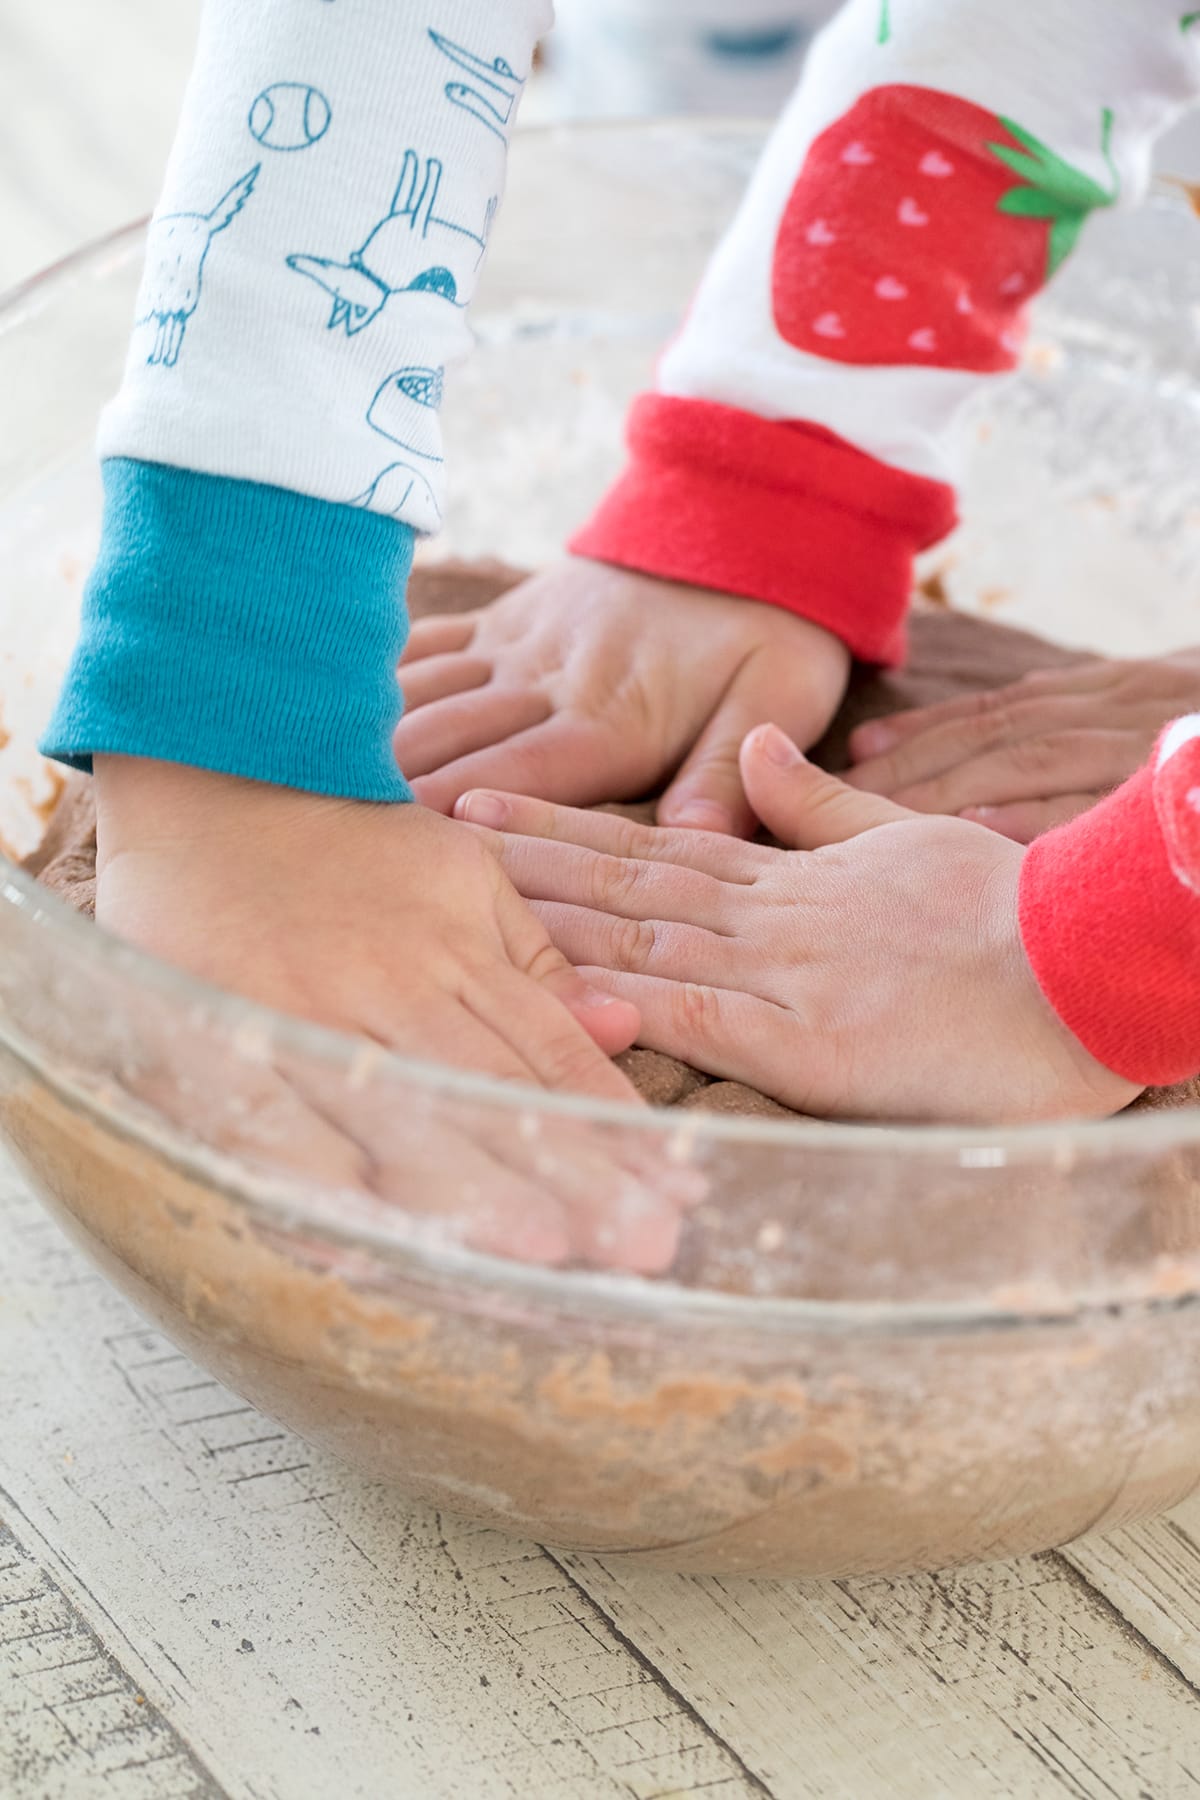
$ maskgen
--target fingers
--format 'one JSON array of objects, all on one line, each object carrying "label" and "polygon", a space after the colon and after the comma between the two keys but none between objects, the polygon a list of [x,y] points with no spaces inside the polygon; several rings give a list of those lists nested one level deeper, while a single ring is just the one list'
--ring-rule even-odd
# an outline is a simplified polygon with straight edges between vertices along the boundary
[{"label": "fingers", "polygon": [[[606,1057],[616,1057],[633,1046],[641,1023],[636,1010],[602,990],[589,987],[568,962],[562,968],[542,976],[542,984],[571,1014]],[[619,1096],[625,1102],[630,1098],[627,1090]],[[618,1098],[614,1088],[612,1098]]]},{"label": "fingers", "polygon": [[613,914],[630,921],[675,920],[728,936],[736,934],[733,902],[744,890],[687,867],[612,856],[575,845],[539,838],[498,834],[492,841],[495,852],[516,889],[526,900],[557,902]]},{"label": "fingers", "polygon": [[896,803],[923,813],[960,814],[968,808],[1030,800],[1054,799],[1063,794],[1107,791],[1123,782],[1144,760],[1144,742],[1138,734],[1121,731],[1087,729],[1054,731],[1042,736],[1024,738],[962,760],[932,778],[900,786],[892,796]]},{"label": "fingers", "polygon": [[827,724],[831,707],[814,706],[814,698],[800,670],[770,652],[751,657],[738,671],[708,723],[658,805],[657,818],[662,825],[750,838],[759,824],[744,791],[739,759],[742,742],[750,730],[767,720],[777,719],[807,742],[813,742]]},{"label": "fingers", "polygon": [[931,722],[926,729],[905,733],[884,753],[859,763],[847,778],[853,786],[895,797],[920,782],[936,776],[990,750],[1015,741],[1043,736],[1072,722],[1071,701],[1059,695],[1050,700],[1032,700],[1012,688],[970,697],[971,706],[955,715]]},{"label": "fingers", "polygon": [[[583,968],[580,973],[637,1006],[642,1022],[638,1040],[645,1046],[675,1057],[720,1078],[739,1081],[772,1095],[778,1090],[779,1055],[772,1056],[772,1029],[780,1010],[769,1002],[732,990],[638,974]],[[791,1054],[788,1068],[789,1104],[795,1104],[794,1093],[805,1085]],[[802,1040],[813,1034],[789,1034]]]},{"label": "fingers", "polygon": [[517,794],[480,790],[463,794],[454,815],[463,821],[503,833],[568,843],[612,857],[681,865],[724,882],[745,885],[753,882],[771,858],[771,851],[711,833],[688,832],[645,826],[617,815],[569,808]]},{"label": "fingers", "polygon": [[[564,959],[548,942],[544,965],[532,976],[516,969],[491,970],[464,995],[464,1001],[476,1018],[527,1062],[537,1083],[551,1092],[565,1092],[628,1105],[638,1103],[636,1089],[595,1043],[554,992],[554,986],[563,986]],[[569,967],[565,973],[584,988],[587,984]],[[621,1016],[637,1018],[625,1003],[621,1007]]]},{"label": "fingers", "polygon": [[1027,844],[1047,831],[1078,816],[1096,804],[1103,795],[1096,793],[1065,794],[1049,801],[1016,802],[1008,805],[965,808],[959,816],[972,822],[978,823],[1018,843]]},{"label": "fingers", "polygon": [[419,801],[435,810],[450,813],[458,800],[470,787],[501,787],[516,793],[538,793],[549,799],[584,806],[610,799],[622,790],[621,772],[613,768],[610,742],[596,723],[564,712],[548,717],[549,701],[542,709],[541,722],[508,738],[456,756],[413,783]]},{"label": "fingers", "polygon": [[460,653],[456,654],[433,654],[411,665],[402,668],[401,683],[407,716],[419,708],[459,693],[479,689],[491,679],[492,665],[487,659]]},{"label": "fingers", "polygon": [[751,979],[749,968],[752,953],[733,939],[673,921],[631,919],[576,905],[540,901],[535,912],[555,945],[571,963],[648,975],[679,982],[700,982],[713,987],[743,989]]},{"label": "fingers", "polygon": [[772,714],[771,706],[760,699],[757,680],[741,684],[735,679],[658,804],[656,817],[661,825],[686,830],[705,831],[746,838],[754,833],[758,823],[745,795],[738,761],[741,743],[747,732]]},{"label": "fingers", "polygon": [[401,667],[407,667],[429,656],[459,653],[469,646],[475,634],[477,623],[477,616],[469,613],[455,616],[441,615],[418,620],[413,623],[401,660]]},{"label": "fingers", "polygon": [[637,1097],[630,1083],[608,1058],[630,1047],[636,1038],[640,1022],[635,1008],[612,1001],[607,989],[590,987],[553,944],[541,922],[498,872],[497,916],[505,950],[524,989],[506,980],[503,985],[515,1010],[510,1017],[487,1001],[487,1009],[496,1029],[525,1056],[539,1081],[550,1088],[565,1088],[626,1104]]},{"label": "fingers", "polygon": [[1119,675],[1121,666],[1101,660],[1091,660],[1064,668],[1033,671],[1016,682],[998,688],[969,693],[922,708],[914,708],[863,723],[850,735],[848,747],[852,762],[862,763],[883,755],[903,741],[948,723],[1003,715],[1014,706],[1029,700],[1043,701],[1061,695],[1076,695],[1099,692],[1112,685]]},{"label": "fingers", "polygon": [[[412,1092],[398,1093],[377,1076],[358,1085],[335,1082],[292,1057],[288,1076],[315,1114],[353,1141],[371,1172],[370,1189],[414,1216],[443,1219],[450,1234],[479,1250],[537,1264],[559,1265],[572,1253],[571,1232],[561,1201],[550,1189],[507,1165],[502,1155],[447,1122],[432,1121],[426,1109],[414,1105]],[[499,1043],[480,1028],[482,1042],[475,1053],[494,1056]],[[340,1195],[339,1218],[346,1224],[351,1197]]]},{"label": "fingers", "polygon": [[458,694],[403,717],[392,739],[397,762],[411,781],[484,747],[496,744],[543,722],[550,715],[551,703],[546,695],[536,690],[489,687],[483,691]]},{"label": "fingers", "polygon": [[748,796],[759,818],[778,839],[794,848],[812,850],[848,840],[880,826],[910,820],[911,814],[892,802],[855,789],[809,763],[790,740],[774,725],[760,726],[746,738],[742,753],[742,772]]}]

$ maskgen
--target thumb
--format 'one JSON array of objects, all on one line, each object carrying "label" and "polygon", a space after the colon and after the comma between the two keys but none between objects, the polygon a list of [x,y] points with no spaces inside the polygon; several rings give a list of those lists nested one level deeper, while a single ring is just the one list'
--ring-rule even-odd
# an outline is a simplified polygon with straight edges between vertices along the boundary
[{"label": "thumb", "polygon": [[800,733],[813,726],[805,742],[819,736],[828,720],[825,714],[811,721],[803,715],[814,710],[804,699],[803,684],[797,684],[794,671],[777,657],[754,655],[739,670],[657,808],[657,822],[662,826],[713,831],[744,838],[755,832],[758,820],[745,792],[738,760],[745,735],[767,719],[782,717],[790,730]]},{"label": "thumb", "polygon": [[753,730],[742,744],[740,766],[746,794],[763,824],[784,843],[794,848],[811,850],[845,841],[883,825],[907,821],[915,817],[910,811],[876,795],[855,789],[811,764],[777,726],[768,723]]}]

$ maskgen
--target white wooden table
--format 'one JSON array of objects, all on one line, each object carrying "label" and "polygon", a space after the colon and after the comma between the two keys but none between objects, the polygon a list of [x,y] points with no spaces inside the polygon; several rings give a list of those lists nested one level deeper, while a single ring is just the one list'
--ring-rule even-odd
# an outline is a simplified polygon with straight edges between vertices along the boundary
[{"label": "white wooden table", "polygon": [[1165,1520],[1060,1554],[940,1577],[791,1584],[633,1573],[594,1557],[556,1554],[408,1504],[309,1448],[213,1381],[149,1327],[69,1245],[13,1172],[0,1170],[0,1792],[6,1800],[549,1800],[773,1796],[777,1800],[1027,1800],[1194,1800],[1200,1785],[1200,1499]]},{"label": "white wooden table", "polygon": [[[1200,1796],[1200,1499],[1165,1520],[1061,1554],[946,1577],[795,1585],[633,1574],[594,1558],[561,1556],[417,1509],[312,1451],[209,1379],[154,1332],[69,1247],[14,1174],[0,1161],[0,1800],[624,1800],[691,1796],[927,1800],[1170,1800]],[[0,289],[151,205],[186,66],[197,0],[0,0]]]}]

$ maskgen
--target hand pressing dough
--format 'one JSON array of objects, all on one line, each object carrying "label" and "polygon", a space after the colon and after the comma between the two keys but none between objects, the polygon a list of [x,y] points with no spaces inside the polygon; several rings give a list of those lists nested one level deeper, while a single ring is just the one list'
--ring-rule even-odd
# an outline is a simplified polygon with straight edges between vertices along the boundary
[{"label": "hand pressing dough", "polygon": [[[225,1194],[71,1108],[43,1083],[6,1095],[3,1125],[59,1214],[145,1312],[233,1388],[354,1465],[419,1497],[544,1541],[701,1571],[864,1573],[1032,1551],[1184,1498],[1200,1465],[1200,1350],[1187,1315],[1172,1305],[1084,1311],[1077,1321],[1010,1328],[1010,1310],[1042,1313],[1044,1271],[1058,1276],[1050,1301],[1087,1291],[1097,1269],[1091,1227],[1104,1224],[1103,1263],[1171,1301],[1200,1244],[1195,1155],[1188,1150],[1101,1168],[1017,1164],[983,1173],[930,1165],[921,1211],[930,1272],[998,1310],[969,1332],[750,1331],[744,1314],[722,1330],[659,1332],[590,1314],[570,1329],[553,1309],[483,1306],[468,1288],[462,1305],[407,1278],[381,1288],[330,1262],[327,1244],[276,1235]],[[752,1139],[701,1145],[715,1201],[702,1204],[671,1279],[700,1290],[837,1301],[861,1287],[889,1301],[909,1262],[897,1263],[895,1170],[878,1159],[783,1162]],[[847,734],[861,719],[1005,681],[1072,655],[988,622],[930,610],[914,618],[912,665],[898,675],[861,674],[819,757],[841,768]],[[678,1109],[680,1143],[702,1138],[700,1112],[788,1118],[775,1100],[638,1048],[620,1060],[647,1100]],[[31,870],[81,912],[94,905],[95,822],[89,781],[71,778]],[[492,566],[441,565],[414,577],[413,613],[480,606],[517,576]],[[1148,1095],[1150,1107],[1196,1103],[1200,1085]],[[995,1269],[1025,1268],[1028,1283],[994,1291]],[[652,805],[618,810],[650,818]]]},{"label": "hand pressing dough", "polygon": [[[947,610],[943,604],[918,596],[910,628],[911,653],[907,667],[894,672],[857,669],[845,702],[827,736],[811,754],[821,766],[838,772],[847,766],[847,741],[856,726],[872,718],[1009,683],[1033,670],[1077,663],[1081,654],[986,620]],[[69,775],[43,843],[24,866],[52,891],[84,913],[94,913],[95,817],[89,779]],[[620,1060],[634,1084],[651,1104],[762,1117],[799,1116],[773,1099],[736,1083],[719,1082],[675,1059],[639,1048]],[[410,585],[409,605],[412,618],[475,610],[523,580],[523,572],[491,558],[467,562],[452,559],[416,568]],[[1199,1078],[1167,1089],[1152,1090],[1134,1105],[1141,1109],[1200,1104]],[[654,802],[650,800],[634,803],[612,803],[598,809],[653,824]]]}]

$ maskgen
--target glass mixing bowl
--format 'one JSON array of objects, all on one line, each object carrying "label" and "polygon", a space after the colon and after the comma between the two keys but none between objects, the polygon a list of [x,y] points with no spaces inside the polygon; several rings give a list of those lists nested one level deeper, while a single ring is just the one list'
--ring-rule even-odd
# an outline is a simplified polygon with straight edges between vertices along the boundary
[{"label": "glass mixing bowl", "polygon": [[[1200,1112],[1148,1113],[1096,1124],[983,1131],[754,1122],[586,1105],[414,1063],[239,1003],[137,954],[65,910],[7,859],[0,874],[0,1127],[54,1213],[142,1309],[220,1379],[317,1443],[419,1497],[544,1541],[692,1569],[804,1574],[928,1567],[1043,1548],[1182,1500],[1200,1475]],[[1200,639],[1199,230],[1183,196],[1163,191],[1139,214],[1102,219],[1041,315],[1025,370],[963,423],[966,527],[939,560],[954,601],[1096,648],[1152,650]],[[737,127],[667,125],[529,134],[514,143],[509,196],[478,311],[479,355],[451,384],[447,421],[456,486],[445,548],[531,563],[551,552],[616,466],[623,408],[679,312],[754,161],[757,134]],[[136,228],[73,258],[12,297],[0,314],[0,708],[0,830],[14,859],[35,843],[56,783],[32,747],[70,643],[99,508],[90,442],[97,410],[118,380],[141,254]],[[470,1248],[496,1170],[565,1196],[598,1187],[626,1210],[689,1170],[704,1186],[667,1280],[541,1269]],[[348,1172],[326,1156],[325,1118],[338,1119],[361,1161]]]}]

